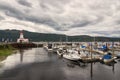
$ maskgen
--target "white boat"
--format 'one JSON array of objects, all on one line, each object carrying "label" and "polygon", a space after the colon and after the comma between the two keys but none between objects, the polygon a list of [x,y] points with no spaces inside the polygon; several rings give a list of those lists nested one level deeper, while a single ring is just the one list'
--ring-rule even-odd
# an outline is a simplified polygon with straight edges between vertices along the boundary
[{"label": "white boat", "polygon": [[46,47],[48,46],[44,46],[44,49],[49,52],[53,52],[53,49],[51,48]]},{"label": "white boat", "polygon": [[114,60],[118,58],[116,57],[114,57],[110,59],[103,59],[103,61],[105,64],[110,63],[116,61]]},{"label": "white boat", "polygon": [[110,59],[103,59],[104,64],[105,63],[109,63],[114,61],[114,58]]},{"label": "white boat", "polygon": [[63,54],[63,57],[66,59],[74,61],[80,60],[80,56],[76,54]]},{"label": "white boat", "polygon": [[110,58],[103,58],[102,61],[107,64],[108,63],[110,63],[114,61],[117,57],[111,57],[113,58],[108,59]]},{"label": "white boat", "polygon": [[52,48],[53,52],[53,53],[57,53],[57,52],[59,48],[55,47]]},{"label": "white boat", "polygon": [[58,55],[61,56],[65,53],[64,52],[62,49],[58,49],[57,52]]},{"label": "white boat", "polygon": [[47,50],[49,53],[54,51],[52,50],[54,49],[47,49]]},{"label": "white boat", "polygon": [[98,49],[93,49],[94,52],[101,54],[106,54],[104,52]]},{"label": "white boat", "polygon": [[78,55],[78,51],[72,50],[67,50],[67,52],[63,54],[63,58],[74,61],[80,60],[81,59],[79,53]]}]

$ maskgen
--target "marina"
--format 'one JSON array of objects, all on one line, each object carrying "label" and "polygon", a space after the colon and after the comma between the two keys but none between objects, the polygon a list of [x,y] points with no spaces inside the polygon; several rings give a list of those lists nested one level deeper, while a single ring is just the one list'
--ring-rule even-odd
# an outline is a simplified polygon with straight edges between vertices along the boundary
[{"label": "marina", "polygon": [[[116,63],[111,63],[113,64],[108,65],[98,62],[85,63],[80,61],[74,61],[68,60],[54,53],[49,53],[43,48],[30,48],[28,49],[21,49],[15,54],[13,54],[9,56],[4,60],[0,62],[0,80],[36,80],[72,80],[80,79],[81,80],[119,80],[120,68],[119,70],[120,64],[120,60],[118,59],[116,59]],[[115,53],[117,53],[116,51]]]},{"label": "marina", "polygon": [[120,80],[120,17],[120,0],[62,0],[0,0],[0,80]]}]

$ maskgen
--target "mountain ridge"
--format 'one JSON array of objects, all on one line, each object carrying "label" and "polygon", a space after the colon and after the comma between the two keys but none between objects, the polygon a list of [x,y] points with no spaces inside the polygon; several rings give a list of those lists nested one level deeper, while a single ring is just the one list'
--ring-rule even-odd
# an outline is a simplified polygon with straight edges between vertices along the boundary
[{"label": "mountain ridge", "polygon": [[[69,40],[70,42],[75,41],[85,42],[94,41],[94,40],[97,41],[120,41],[120,38],[109,37],[99,36],[95,36],[95,37],[87,35],[82,35],[70,36],[62,34],[58,34],[48,33],[44,33],[32,32],[24,30],[23,29],[24,37],[29,39],[31,42],[36,41],[36,42],[41,41],[66,41],[66,37],[68,42]],[[19,35],[20,31],[18,30],[11,30],[7,29],[9,30],[0,30],[0,43],[4,37],[4,39],[12,39],[12,41],[16,42],[17,40],[18,37],[19,39]]]}]

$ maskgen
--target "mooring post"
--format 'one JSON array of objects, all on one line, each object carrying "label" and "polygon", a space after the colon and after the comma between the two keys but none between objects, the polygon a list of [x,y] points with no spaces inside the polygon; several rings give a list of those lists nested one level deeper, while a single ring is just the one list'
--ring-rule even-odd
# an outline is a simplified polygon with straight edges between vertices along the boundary
[{"label": "mooring post", "polygon": [[92,41],[90,47],[90,49],[91,59],[92,61]]},{"label": "mooring post", "polygon": [[114,55],[114,42],[112,42],[112,55]]}]

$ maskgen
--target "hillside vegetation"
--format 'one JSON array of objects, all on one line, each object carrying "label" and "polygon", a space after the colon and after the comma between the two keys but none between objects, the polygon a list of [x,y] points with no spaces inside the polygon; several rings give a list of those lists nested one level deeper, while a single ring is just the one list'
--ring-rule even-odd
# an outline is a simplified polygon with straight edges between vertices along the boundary
[{"label": "hillside vegetation", "polygon": [[[53,34],[39,33],[31,32],[27,31],[23,31],[24,35],[24,37],[29,39],[31,42],[34,41],[66,41],[66,35],[60,34]],[[0,30],[0,40],[1,42],[3,38],[6,39],[12,40],[12,41],[16,42],[17,40],[18,37],[19,39],[19,31],[17,30]],[[83,42],[90,41],[94,41],[94,38],[94,37],[92,37],[88,35],[81,35],[77,36],[67,36],[69,42],[70,41],[85,41]],[[120,41],[120,38],[105,37],[103,37],[97,36],[99,37],[95,37],[95,39],[97,41]]]}]

